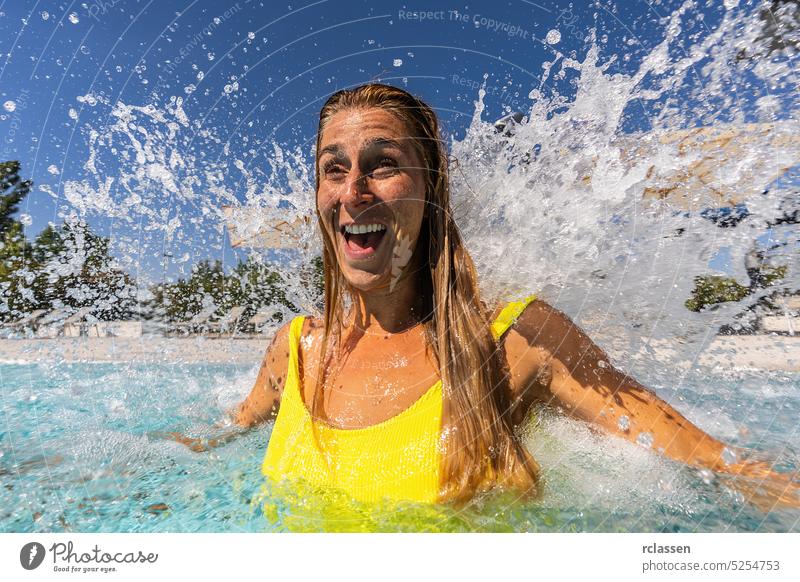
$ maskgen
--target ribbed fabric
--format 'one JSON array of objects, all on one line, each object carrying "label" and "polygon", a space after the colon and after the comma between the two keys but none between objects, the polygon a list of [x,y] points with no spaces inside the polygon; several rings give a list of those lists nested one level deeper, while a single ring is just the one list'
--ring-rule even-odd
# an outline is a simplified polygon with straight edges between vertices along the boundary
[{"label": "ribbed fabric", "polygon": [[[278,414],[262,466],[262,474],[276,481],[302,479],[315,486],[340,488],[359,501],[374,502],[385,498],[430,503],[437,501],[439,487],[440,452],[438,448],[442,411],[442,382],[438,381],[412,405],[397,415],[378,424],[356,429],[338,429],[312,419],[302,399],[299,378],[298,348],[305,316],[298,316],[291,322],[289,364],[286,382]],[[534,294],[521,301],[512,302],[504,308],[492,325],[492,333],[496,340],[513,324],[528,304],[536,298]],[[311,430],[314,422],[320,446],[316,444]]]}]

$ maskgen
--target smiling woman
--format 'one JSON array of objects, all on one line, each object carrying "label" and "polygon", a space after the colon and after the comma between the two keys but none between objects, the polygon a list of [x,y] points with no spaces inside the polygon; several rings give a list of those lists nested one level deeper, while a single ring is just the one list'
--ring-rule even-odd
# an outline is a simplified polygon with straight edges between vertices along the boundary
[{"label": "smiling woman", "polygon": [[[501,482],[535,495],[538,465],[513,436],[511,395],[500,354],[490,330],[489,314],[480,301],[475,270],[450,213],[447,157],[434,111],[410,94],[386,85],[370,85],[333,95],[322,109],[317,142],[317,208],[324,247],[325,285],[325,321],[299,331],[318,349],[297,350],[298,387],[313,419],[303,429],[276,422],[278,438],[288,429],[314,438],[307,450],[312,458],[321,450],[325,466],[304,477],[342,487],[342,475],[363,475],[347,489],[364,500],[385,496],[421,500],[464,500]],[[263,470],[273,478],[300,472],[306,461],[295,454],[291,467],[269,447]],[[391,357],[408,359],[408,364],[379,374],[365,372],[360,361],[382,361]],[[352,429],[371,430],[372,447],[353,438]],[[343,472],[342,460],[358,458],[361,463]],[[325,428],[340,429],[325,445]]]},{"label": "smiling woman", "polygon": [[253,391],[235,411],[235,423],[247,428],[278,415],[261,470],[272,482],[303,480],[314,486],[337,489],[358,500],[370,502],[382,499],[463,503],[482,492],[498,488],[529,498],[540,495],[539,466],[517,437],[534,405],[555,405],[575,417],[684,463],[742,479],[732,483],[765,510],[777,504],[798,505],[798,484],[766,463],[747,460],[745,451],[735,450],[706,434],[646,388],[608,363],[608,357],[566,316],[532,295],[505,306],[485,306],[480,297],[476,271],[451,214],[447,154],[434,111],[420,100],[397,87],[371,84],[333,94],[321,110],[317,143],[316,203],[323,246],[325,303],[323,318],[297,317],[278,332],[267,351]]}]

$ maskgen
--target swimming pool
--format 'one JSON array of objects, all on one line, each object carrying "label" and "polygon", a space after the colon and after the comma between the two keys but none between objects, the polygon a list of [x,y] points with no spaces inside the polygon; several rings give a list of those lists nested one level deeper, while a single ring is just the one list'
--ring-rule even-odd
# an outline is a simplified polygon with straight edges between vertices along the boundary
[{"label": "swimming pool", "polygon": [[[147,436],[153,431],[177,430],[198,436],[250,391],[257,368],[246,365],[62,363],[58,364],[0,364],[0,481],[0,530],[6,532],[214,532],[301,531],[685,531],[800,531],[800,510],[784,510],[763,514],[709,476],[662,458],[640,446],[603,436],[585,425],[550,412],[539,411],[526,438],[543,471],[546,492],[540,501],[523,503],[501,496],[483,499],[462,510],[405,504],[364,506],[329,493],[264,485],[259,470],[271,431],[269,423],[210,453],[194,453],[182,445]],[[700,369],[672,386],[649,385],[705,430],[729,443],[780,453],[785,470],[796,466],[800,440],[796,420],[800,415],[800,374],[735,371],[713,374]]]}]

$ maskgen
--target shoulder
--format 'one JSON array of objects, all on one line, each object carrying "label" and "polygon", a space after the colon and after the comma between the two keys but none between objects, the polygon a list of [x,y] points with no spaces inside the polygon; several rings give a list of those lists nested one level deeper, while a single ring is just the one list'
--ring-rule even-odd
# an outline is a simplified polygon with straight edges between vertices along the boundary
[{"label": "shoulder", "polygon": [[305,347],[313,342],[322,336],[324,327],[323,320],[318,317],[308,315],[303,317],[303,323],[299,333],[301,348]]},{"label": "shoulder", "polygon": [[518,318],[516,322],[509,331],[509,335],[516,335],[522,338],[530,345],[549,346],[559,339],[563,341],[572,330],[578,329],[567,315],[540,299],[536,299],[528,305]]},{"label": "shoulder", "polygon": [[302,336],[321,333],[324,326],[322,318],[310,315],[303,316]]},{"label": "shoulder", "polygon": [[[516,318],[514,322],[503,336],[503,342],[507,349],[512,355],[516,352],[527,352],[533,347],[539,344],[543,334],[548,333],[553,329],[564,326],[566,316],[542,300],[537,298],[527,305],[524,309]],[[495,316],[500,313],[503,306],[499,305],[495,310]]]},{"label": "shoulder", "polygon": [[588,339],[566,314],[539,298],[529,304],[506,334],[504,346],[510,369],[516,369],[519,388],[532,390],[538,398],[546,397],[546,389],[552,380],[554,359],[570,361],[574,356],[582,351],[581,347]]},{"label": "shoulder", "polygon": [[[295,321],[301,316],[297,316],[284,323],[276,332],[267,350],[267,356],[284,357],[288,360],[290,350],[292,341],[292,328],[295,324]],[[302,326],[296,332],[302,348],[303,340],[307,340],[322,333],[323,324],[321,319],[313,316],[303,316]]]},{"label": "shoulder", "polygon": [[266,351],[264,358],[264,365],[277,371],[284,369],[288,366],[290,348],[291,324],[291,320],[282,325],[275,333]]},{"label": "shoulder", "polygon": [[530,305],[520,317],[510,333],[521,339],[525,349],[533,350],[541,360],[549,365],[554,360],[558,360],[570,369],[581,363],[607,358],[603,351],[589,338],[587,334],[564,313],[541,300],[537,300]]},{"label": "shoulder", "polygon": [[[534,401],[543,399],[550,381],[550,370],[551,352],[538,342],[542,327],[548,321],[552,321],[553,308],[539,298],[529,303],[502,337],[501,346],[507,362],[512,396],[522,404],[522,409],[526,410]],[[500,313],[502,305],[495,310],[495,314]]]},{"label": "shoulder", "polygon": [[301,375],[305,376],[305,369],[311,367],[312,369],[319,358],[318,349],[321,344],[324,328],[324,324],[321,318],[309,315],[305,315],[303,319],[302,325],[298,331],[297,346],[298,365],[300,370]]}]

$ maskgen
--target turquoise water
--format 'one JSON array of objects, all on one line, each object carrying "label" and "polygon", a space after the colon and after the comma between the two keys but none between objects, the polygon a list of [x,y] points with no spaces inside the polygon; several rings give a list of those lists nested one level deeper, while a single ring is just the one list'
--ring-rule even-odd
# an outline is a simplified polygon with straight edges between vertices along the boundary
[{"label": "turquoise water", "polygon": [[[200,436],[250,390],[256,368],[238,365],[64,364],[58,365],[4,364],[0,366],[0,509],[0,532],[39,532],[410,531],[800,531],[800,510],[780,510],[764,515],[716,480],[707,483],[697,471],[663,459],[643,448],[602,435],[581,423],[541,410],[527,442],[544,470],[545,494],[538,502],[521,503],[500,495],[481,500],[464,509],[407,505],[362,506],[331,493],[272,487],[262,482],[259,471],[272,425],[263,426],[210,453],[193,453],[182,445],[149,436],[152,431],[179,431]],[[702,373],[675,386],[652,386],[702,428],[725,441],[764,450],[780,457],[786,470],[797,466],[800,375],[733,372],[724,377]]]}]

